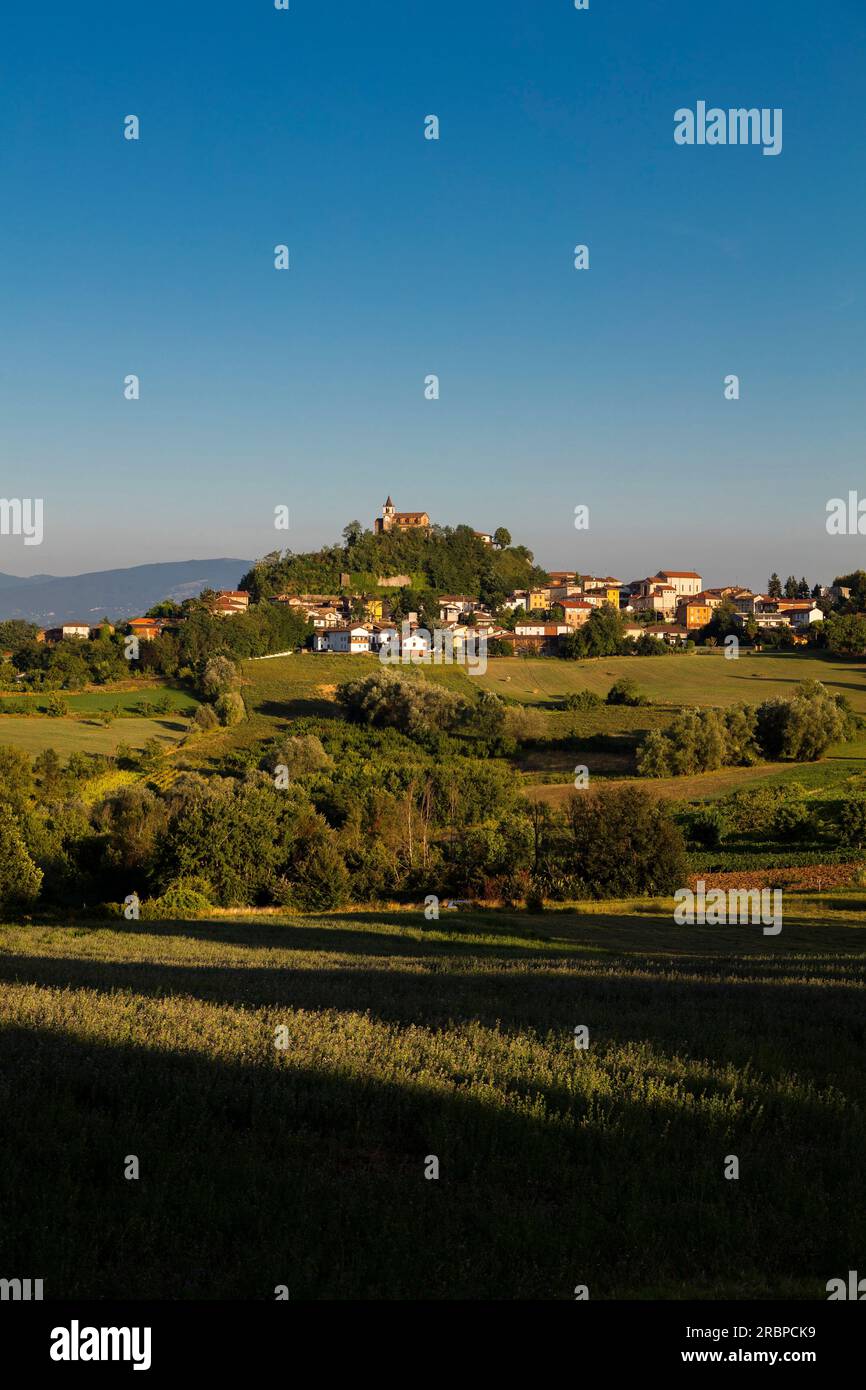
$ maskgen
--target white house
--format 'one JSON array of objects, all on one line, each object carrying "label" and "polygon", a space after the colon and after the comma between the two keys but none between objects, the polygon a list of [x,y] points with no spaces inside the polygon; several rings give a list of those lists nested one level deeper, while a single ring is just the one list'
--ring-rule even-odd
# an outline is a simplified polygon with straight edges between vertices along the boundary
[{"label": "white house", "polygon": [[675,590],[678,597],[691,597],[699,593],[703,587],[701,575],[696,572],[682,571],[659,571],[654,578],[662,584],[671,585]]},{"label": "white house", "polygon": [[781,612],[789,619],[791,626],[798,629],[807,627],[814,622],[823,621],[825,615],[821,609],[814,605],[808,608],[804,607],[790,608],[782,607]]},{"label": "white house", "polygon": [[463,595],[442,595],[438,601],[440,623],[452,623],[458,621],[463,613],[471,611],[475,608],[477,600]]},{"label": "white house", "polygon": [[332,653],[357,654],[368,653],[371,649],[371,630],[363,625],[348,627],[340,627],[329,630],[317,630],[313,637],[314,651],[328,651]]}]

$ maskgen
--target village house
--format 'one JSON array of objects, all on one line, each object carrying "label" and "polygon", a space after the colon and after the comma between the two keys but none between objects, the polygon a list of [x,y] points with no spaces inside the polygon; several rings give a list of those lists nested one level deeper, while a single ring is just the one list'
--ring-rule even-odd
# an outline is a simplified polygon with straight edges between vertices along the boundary
[{"label": "village house", "polygon": [[468,624],[478,630],[488,630],[492,628],[496,625],[492,615],[484,609],[477,608],[469,611],[465,616]]},{"label": "village house", "polygon": [[699,597],[683,600],[676,606],[676,622],[691,631],[705,627],[711,621],[713,611],[709,604],[702,601]]},{"label": "village house", "polygon": [[512,638],[516,654],[527,650],[540,655],[556,655],[560,637],[567,635],[572,630],[566,623],[532,623],[516,624]]},{"label": "village house", "polygon": [[582,582],[583,593],[585,597],[595,594],[601,594],[606,602],[618,608],[620,603],[621,581],[611,576],[603,577],[585,576]]},{"label": "village house", "polygon": [[593,610],[593,604],[581,599],[565,599],[558,602],[558,606],[562,608],[564,622],[570,628],[577,628],[583,625],[589,618]]},{"label": "village house", "polygon": [[797,628],[806,628],[812,623],[824,620],[824,612],[811,600],[793,601],[785,600],[780,603],[780,612],[788,617],[792,627]]},{"label": "village house", "polygon": [[677,589],[671,584],[664,583],[656,579],[648,579],[641,582],[638,592],[632,597],[632,606],[635,611],[647,611],[659,613],[666,616],[672,616],[675,612],[679,596]]},{"label": "village house", "polygon": [[315,632],[313,638],[313,651],[324,652],[350,654],[365,654],[371,650],[372,634],[370,627],[358,623],[358,625],[339,627],[328,630],[320,629]]},{"label": "village house", "polygon": [[682,624],[672,623],[660,623],[656,624],[648,624],[643,627],[643,631],[654,637],[659,638],[671,645],[676,646],[684,644],[688,639],[690,635],[688,628]]},{"label": "village house", "polygon": [[249,594],[243,591],[218,591],[210,601],[208,605],[210,611],[214,616],[227,617],[240,613],[247,613],[249,605]]},{"label": "village house", "polygon": [[695,601],[704,603],[710,610],[712,614],[720,607],[725,600],[725,592],[719,589],[704,589],[695,595]]},{"label": "village house", "polygon": [[692,597],[699,593],[702,587],[702,580],[699,573],[691,571],[660,571],[656,574],[655,579],[666,585],[671,585],[679,597]]},{"label": "village house", "polygon": [[787,614],[779,612],[765,612],[759,616],[738,612],[734,615],[734,622],[744,628],[749,621],[754,620],[760,629],[773,629],[783,627],[790,627],[790,620]]},{"label": "village house", "polygon": [[91,630],[89,624],[66,623],[57,627],[45,629],[42,640],[49,644],[54,644],[63,640],[75,639],[80,640],[86,640],[90,638]]},{"label": "village house", "polygon": [[364,615],[366,620],[370,622],[378,622],[382,621],[385,615],[385,606],[383,598],[373,595],[363,595],[360,600],[363,606]]},{"label": "village house", "polygon": [[140,640],[151,641],[159,637],[161,633],[161,624],[158,619],[145,617],[132,618],[127,625],[128,632]]},{"label": "village house", "polygon": [[477,603],[476,599],[461,595],[444,594],[438,599],[439,617],[440,622],[449,623],[458,621],[463,614],[473,611]]},{"label": "village house", "polygon": [[310,609],[305,611],[305,616],[315,629],[333,630],[344,624],[344,617],[337,609],[328,607]]},{"label": "village house", "polygon": [[564,581],[551,584],[548,591],[552,602],[557,602],[567,598],[577,598],[582,597],[584,592],[583,587],[579,582],[573,581]]},{"label": "village house", "polygon": [[547,610],[551,604],[552,591],[550,587],[535,587],[530,589],[523,589],[515,590],[502,602],[501,607],[514,611],[521,607],[528,613],[534,610]]}]

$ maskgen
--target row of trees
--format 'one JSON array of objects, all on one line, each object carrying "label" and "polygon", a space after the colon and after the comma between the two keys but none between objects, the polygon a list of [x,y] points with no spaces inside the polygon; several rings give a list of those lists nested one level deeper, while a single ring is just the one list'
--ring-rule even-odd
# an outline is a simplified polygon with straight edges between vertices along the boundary
[{"label": "row of trees", "polygon": [[774,698],[756,706],[738,705],[724,709],[684,709],[665,731],[650,730],[637,752],[638,773],[648,777],[680,776],[715,770],[725,766],[748,766],[764,760],[814,761],[822,756],[833,742],[853,737],[861,721],[852,713],[844,697],[832,696],[819,681],[802,682],[792,698]]}]

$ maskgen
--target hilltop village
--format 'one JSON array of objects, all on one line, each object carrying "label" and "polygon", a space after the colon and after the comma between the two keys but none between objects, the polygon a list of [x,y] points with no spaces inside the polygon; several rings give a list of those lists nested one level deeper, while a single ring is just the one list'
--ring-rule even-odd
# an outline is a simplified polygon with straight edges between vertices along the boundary
[{"label": "hilltop village", "polygon": [[[314,652],[356,654],[380,651],[384,644],[420,656],[431,647],[433,631],[447,632],[456,647],[484,636],[489,655],[562,655],[595,613],[617,614],[617,640],[629,644],[649,641],[675,648],[738,630],[751,642],[783,639],[785,645],[805,643],[812,624],[821,623],[829,609],[847,601],[850,592],[838,584],[826,588],[789,578],[784,588],[775,575],[764,593],[734,583],[707,588],[697,570],[661,568],[652,575],[628,580],[567,570],[543,571],[524,547],[512,545],[508,530],[482,531],[464,525],[452,529],[435,526],[426,510],[397,511],[390,494],[368,532],[355,521],[344,528],[344,545],[307,555],[267,555],[234,590],[210,591],[179,606],[168,602],[119,626],[120,633],[146,643],[178,632],[194,611],[217,619],[233,619],[264,603],[287,608],[303,630],[302,644]],[[95,625],[81,622],[33,631],[32,641],[53,645],[69,639],[92,640],[116,630],[107,620]],[[467,576],[471,582],[452,589],[442,582],[448,574]],[[304,579],[331,581],[314,588]]]}]

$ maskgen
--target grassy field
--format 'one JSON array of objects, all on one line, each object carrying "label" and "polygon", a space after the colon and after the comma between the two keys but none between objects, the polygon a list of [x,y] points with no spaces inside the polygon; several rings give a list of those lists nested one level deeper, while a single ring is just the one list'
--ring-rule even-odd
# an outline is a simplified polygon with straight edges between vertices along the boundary
[{"label": "grassy field", "polygon": [[[832,690],[847,694],[854,708],[866,712],[866,666],[798,654],[758,653],[732,661],[720,656],[685,655],[667,658],[615,658],[572,663],[551,658],[491,658],[485,677],[471,677],[461,666],[417,668],[421,675],[470,696],[482,685],[516,702],[511,723],[523,742],[517,760],[530,795],[561,805],[573,791],[574,766],[584,763],[595,777],[633,778],[634,738],[649,727],[665,727],[680,704],[724,704],[745,700],[755,702],[777,694],[788,694],[802,679],[821,678]],[[293,720],[303,716],[338,717],[334,695],[338,683],[381,669],[375,657],[306,654],[244,664],[245,697],[251,718],[236,729],[215,731],[190,749],[188,756],[204,767],[231,748],[246,748],[289,731]],[[866,771],[866,744],[837,745],[819,765],[766,764],[756,768],[732,768],[694,778],[653,781],[652,789],[677,799],[712,799],[756,782],[801,781],[811,789],[835,787]],[[621,674],[629,674],[657,704],[643,708],[613,707],[578,713],[561,709],[564,695],[588,687],[603,695]]]},{"label": "grassy field", "polygon": [[[143,683],[128,681],[109,687],[75,693],[59,692],[70,712],[70,716],[51,717],[37,712],[49,697],[44,693],[0,695],[0,744],[14,747],[35,756],[50,746],[63,758],[74,752],[110,754],[122,743],[139,750],[152,738],[157,738],[169,748],[178,743],[189,730],[189,712],[196,708],[199,699],[188,690],[162,682]],[[134,712],[145,702],[155,703],[158,699],[169,701],[171,708],[163,714],[136,716]],[[4,703],[23,700],[34,706],[32,715],[4,714]],[[86,717],[116,708],[125,712],[107,727]]]},{"label": "grassy field", "polygon": [[549,658],[502,658],[489,660],[485,676],[462,678],[532,706],[586,687],[604,696],[615,680],[627,674],[651,700],[668,708],[686,704],[722,706],[740,702],[756,703],[775,696],[789,696],[800,681],[807,679],[821,680],[833,694],[846,694],[856,712],[866,713],[866,666],[863,662],[817,657],[800,653],[743,653],[738,660],[728,660],[721,654],[687,654],[653,658],[616,657],[573,662]]},{"label": "grassy field", "polygon": [[[788,901],[783,935],[765,939],[757,927],[675,928],[668,904],[620,904],[528,916],[472,915],[425,928],[421,912],[348,912],[324,918],[221,917],[209,923],[13,925],[0,928],[0,1089],[2,1096],[0,1263],[6,1271],[39,1271],[49,1297],[272,1298],[276,1284],[288,1284],[293,1299],[571,1299],[575,1284],[587,1283],[592,1298],[825,1298],[825,1280],[856,1265],[866,1241],[861,1169],[866,1133],[866,1073],[863,1069],[866,894]],[[729,1153],[740,1159],[739,1181],[722,1177]],[[574,1048],[574,1028],[589,1027],[589,1049]],[[140,1159],[139,1180],[122,1176],[130,1154]],[[429,1155],[439,1159],[439,1181],[423,1177]],[[277,1027],[285,1026],[286,1048],[274,1046]]]},{"label": "grassy field", "polygon": [[154,736],[169,747],[179,742],[189,730],[189,720],[170,715],[150,718],[125,718],[116,720],[109,726],[65,718],[40,718],[7,716],[0,719],[0,743],[22,750],[34,757],[50,746],[64,759],[74,751],[89,753],[112,754],[120,743],[141,749]]}]

